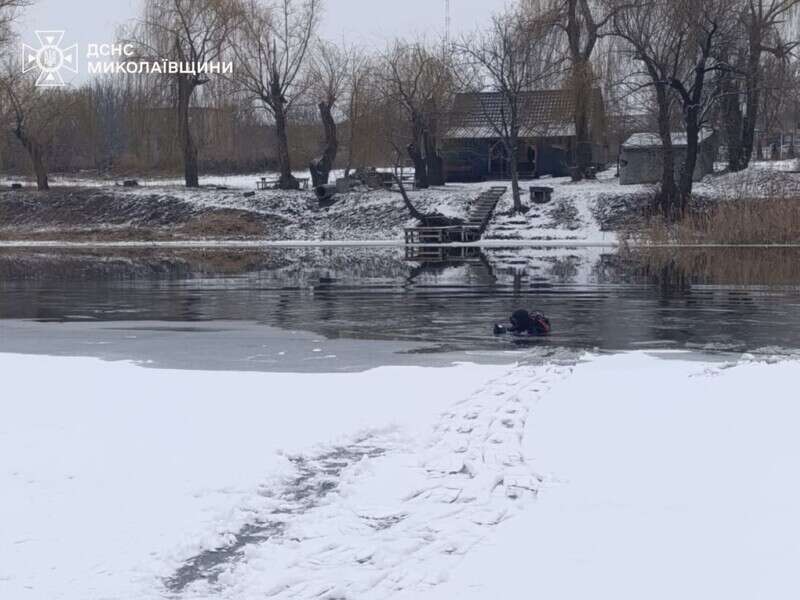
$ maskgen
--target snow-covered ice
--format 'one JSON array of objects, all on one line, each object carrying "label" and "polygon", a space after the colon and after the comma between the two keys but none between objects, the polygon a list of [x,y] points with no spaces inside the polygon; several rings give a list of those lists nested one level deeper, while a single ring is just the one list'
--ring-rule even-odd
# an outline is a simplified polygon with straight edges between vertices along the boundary
[{"label": "snow-covered ice", "polygon": [[[63,358],[0,354],[4,391],[0,411],[0,599],[48,599],[142,598],[149,590],[159,597],[164,590],[159,577],[249,518],[262,490],[294,473],[292,463],[279,453],[313,452],[316,444],[333,445],[379,429],[389,435],[398,428],[411,437],[426,430],[439,412],[504,371],[503,367],[464,365],[447,368],[381,368],[354,375],[176,371],[144,368],[129,363],[83,358]],[[439,390],[433,397],[425,392],[433,387]]]},{"label": "snow-covered ice", "polygon": [[800,555],[800,488],[794,475],[800,442],[795,430],[800,412],[794,389],[800,363],[790,358],[723,360],[694,353],[663,351],[563,358],[554,364],[533,360],[506,366],[455,365],[441,369],[414,367],[382,368],[355,374],[298,375],[144,369],[131,363],[0,354],[5,393],[0,408],[0,487],[3,491],[0,539],[0,597],[61,599],[250,598],[404,599],[499,598],[597,599],[682,598],[797,598],[800,588],[795,572]]},{"label": "snow-covered ice", "polygon": [[510,523],[501,525],[493,539],[469,555],[450,576],[448,583],[425,594],[410,594],[402,598],[471,600],[488,598],[570,600],[589,598],[604,600],[794,599],[800,597],[797,565],[800,561],[800,489],[796,475],[800,444],[796,429],[800,412],[796,391],[800,362],[741,362],[711,365],[680,353],[660,356],[634,353],[600,357],[577,366],[573,376],[557,385],[539,405],[525,435],[523,450],[546,480],[535,506]]}]

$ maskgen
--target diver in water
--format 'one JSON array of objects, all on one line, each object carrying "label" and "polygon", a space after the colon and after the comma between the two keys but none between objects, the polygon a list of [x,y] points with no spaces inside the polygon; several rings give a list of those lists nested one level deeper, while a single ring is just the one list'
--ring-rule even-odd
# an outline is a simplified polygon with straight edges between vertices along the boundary
[{"label": "diver in water", "polygon": [[550,333],[551,327],[549,319],[539,312],[530,313],[526,310],[516,310],[510,317],[511,327],[498,324],[494,325],[494,335],[508,334],[538,336],[545,336]]}]

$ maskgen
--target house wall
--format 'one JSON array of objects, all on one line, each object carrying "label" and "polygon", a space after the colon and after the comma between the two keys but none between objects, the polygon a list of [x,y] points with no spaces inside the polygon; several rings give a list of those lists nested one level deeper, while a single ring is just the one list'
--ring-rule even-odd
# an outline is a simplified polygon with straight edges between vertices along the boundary
[{"label": "house wall", "polygon": [[548,175],[559,177],[568,176],[568,165],[571,164],[574,151],[573,149],[572,138],[563,140],[559,143],[549,140],[542,141],[537,144],[538,151],[537,172],[537,176]]},{"label": "house wall", "polygon": [[488,174],[488,159],[490,147],[489,140],[448,139],[443,141],[441,150],[445,168],[445,174],[447,181],[461,182],[485,180]]},{"label": "house wall", "polygon": [[[442,153],[447,181],[454,182],[485,181],[492,178],[489,168],[489,159],[491,148],[500,140],[494,139],[444,139],[442,146]],[[520,140],[520,162],[525,169],[527,146],[531,145],[535,148],[537,157],[536,176],[549,175],[561,177],[568,175],[568,165],[573,162],[574,147],[573,138],[541,138],[529,140]]]}]

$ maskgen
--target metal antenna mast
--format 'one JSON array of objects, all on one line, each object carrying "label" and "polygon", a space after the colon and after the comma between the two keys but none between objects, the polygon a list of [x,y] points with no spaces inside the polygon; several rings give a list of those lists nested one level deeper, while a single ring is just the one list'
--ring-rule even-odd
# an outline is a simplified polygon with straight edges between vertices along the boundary
[{"label": "metal antenna mast", "polygon": [[450,4],[450,0],[445,0],[445,47],[447,52],[449,52],[450,37],[451,21]]}]

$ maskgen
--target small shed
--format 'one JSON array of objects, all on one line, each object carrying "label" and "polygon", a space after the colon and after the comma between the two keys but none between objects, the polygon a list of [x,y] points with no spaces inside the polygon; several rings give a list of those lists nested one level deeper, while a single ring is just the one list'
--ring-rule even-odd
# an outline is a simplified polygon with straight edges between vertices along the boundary
[{"label": "small shed", "polygon": [[[660,136],[655,133],[638,133],[631,136],[621,147],[619,163],[620,184],[624,185],[657,183],[661,181],[663,166],[663,146]],[[713,173],[717,147],[717,136],[713,130],[705,129],[700,133],[700,142],[697,161],[693,178],[698,181],[708,174]],[[675,176],[678,180],[680,170],[685,161],[687,150],[687,137],[685,133],[672,133],[672,142],[676,173]]]}]

